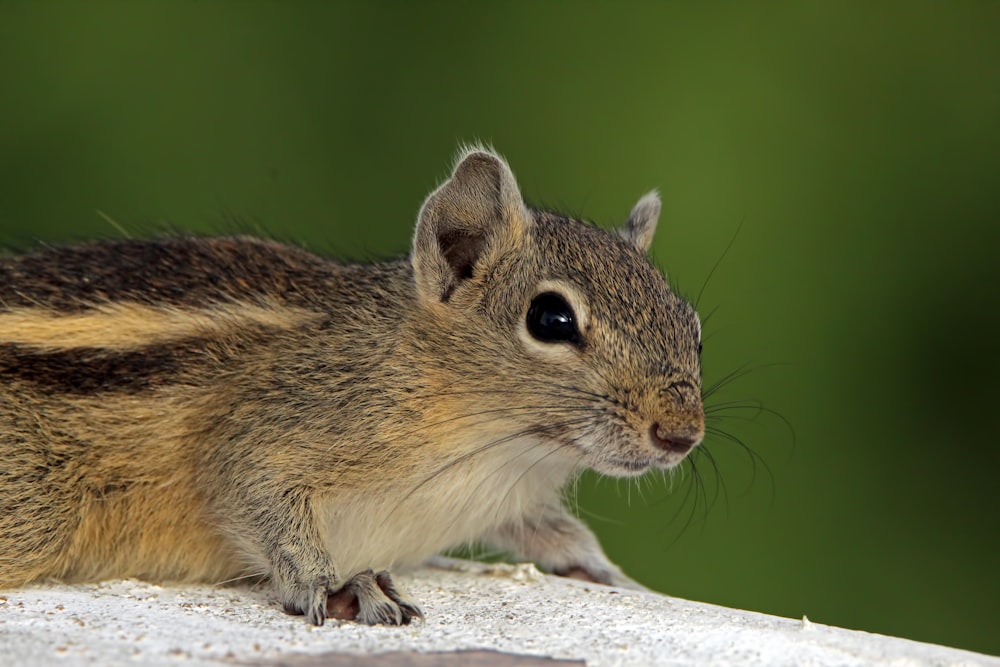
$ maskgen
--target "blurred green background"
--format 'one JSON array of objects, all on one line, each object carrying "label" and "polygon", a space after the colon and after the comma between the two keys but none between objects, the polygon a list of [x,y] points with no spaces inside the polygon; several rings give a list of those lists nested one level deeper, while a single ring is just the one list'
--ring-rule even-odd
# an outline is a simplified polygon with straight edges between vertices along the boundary
[{"label": "blurred green background", "polygon": [[696,462],[699,475],[632,483],[584,478],[578,502],[613,558],[639,580],[673,595],[1000,654],[1000,601],[998,468],[1000,209],[1000,3],[899,2],[621,4],[613,3],[21,3],[0,3],[0,237],[4,242],[61,241],[119,234],[98,209],[135,235],[167,223],[192,230],[226,229],[228,218],[342,257],[369,257],[404,252],[421,198],[445,175],[459,141],[486,139],[509,158],[527,198],[607,224],[621,223],[638,195],[659,186],[665,202],[654,256],[684,293],[695,297],[743,220],[743,227],[703,293],[700,308],[706,316],[705,374],[708,385],[747,364],[754,369],[713,396],[713,402],[755,399],[784,417],[750,411],[734,412],[719,426],[747,444],[759,461],[731,440],[713,436]]}]

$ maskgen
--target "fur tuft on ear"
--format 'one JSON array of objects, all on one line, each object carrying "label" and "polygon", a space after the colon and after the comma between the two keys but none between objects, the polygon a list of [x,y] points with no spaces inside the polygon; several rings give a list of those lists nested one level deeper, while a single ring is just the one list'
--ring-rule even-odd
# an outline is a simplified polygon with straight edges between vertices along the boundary
[{"label": "fur tuft on ear", "polygon": [[627,221],[623,227],[618,230],[619,235],[642,252],[647,252],[651,245],[655,232],[661,208],[661,202],[657,191],[653,190],[642,197],[633,208]]},{"label": "fur tuft on ear", "polygon": [[490,250],[510,246],[523,239],[531,220],[512,172],[503,158],[490,150],[479,146],[469,146],[461,150],[451,177],[430,195],[421,208],[414,238],[412,259],[418,290],[422,299],[429,301],[447,302],[456,288],[471,277]]}]

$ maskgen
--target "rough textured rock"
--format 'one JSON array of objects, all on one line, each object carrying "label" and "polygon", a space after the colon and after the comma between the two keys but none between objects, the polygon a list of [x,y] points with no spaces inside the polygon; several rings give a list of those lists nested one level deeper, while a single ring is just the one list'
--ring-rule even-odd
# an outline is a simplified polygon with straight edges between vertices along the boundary
[{"label": "rough textured rock", "polygon": [[398,579],[423,606],[427,621],[404,627],[369,627],[333,622],[318,628],[283,613],[266,588],[193,586],[165,587],[129,580],[90,585],[50,585],[0,593],[0,644],[7,665],[207,665],[232,664],[302,667],[317,665],[477,665],[503,667],[559,665],[890,665],[900,667],[915,665],[1000,666],[1000,659],[944,647],[692,602],[655,594],[631,592],[542,575],[533,567],[450,562],[450,566],[423,569]]}]

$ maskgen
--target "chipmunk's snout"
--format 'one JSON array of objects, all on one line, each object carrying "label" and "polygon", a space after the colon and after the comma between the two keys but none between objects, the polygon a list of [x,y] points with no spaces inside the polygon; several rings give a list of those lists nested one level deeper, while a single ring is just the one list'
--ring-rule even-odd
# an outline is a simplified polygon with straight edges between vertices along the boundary
[{"label": "chipmunk's snout", "polygon": [[654,422],[649,429],[650,440],[655,447],[666,452],[682,455],[686,454],[701,441],[701,432],[695,432],[691,429],[666,428],[658,422]]},{"label": "chipmunk's snout", "polygon": [[668,455],[672,459],[678,461],[700,443],[704,436],[704,413],[699,392],[695,384],[684,380],[672,383],[661,391],[659,399],[646,415],[654,418],[648,430],[648,438],[652,447]]}]

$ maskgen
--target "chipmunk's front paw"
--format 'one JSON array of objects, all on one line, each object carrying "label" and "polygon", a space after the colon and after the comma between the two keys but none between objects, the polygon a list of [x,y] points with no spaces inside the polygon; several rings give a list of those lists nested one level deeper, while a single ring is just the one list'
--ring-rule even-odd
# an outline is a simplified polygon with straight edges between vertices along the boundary
[{"label": "chipmunk's front paw", "polygon": [[407,625],[415,618],[423,619],[423,613],[417,605],[405,597],[396,587],[388,571],[375,572],[371,570],[366,570],[355,575],[327,597],[325,612],[329,617],[344,620],[356,620],[364,624]]},{"label": "chipmunk's front paw", "polygon": [[286,613],[297,615],[305,615],[311,625],[322,626],[327,616],[327,600],[330,593],[330,579],[326,576],[319,576],[308,586],[292,592],[284,601],[283,605]]}]

